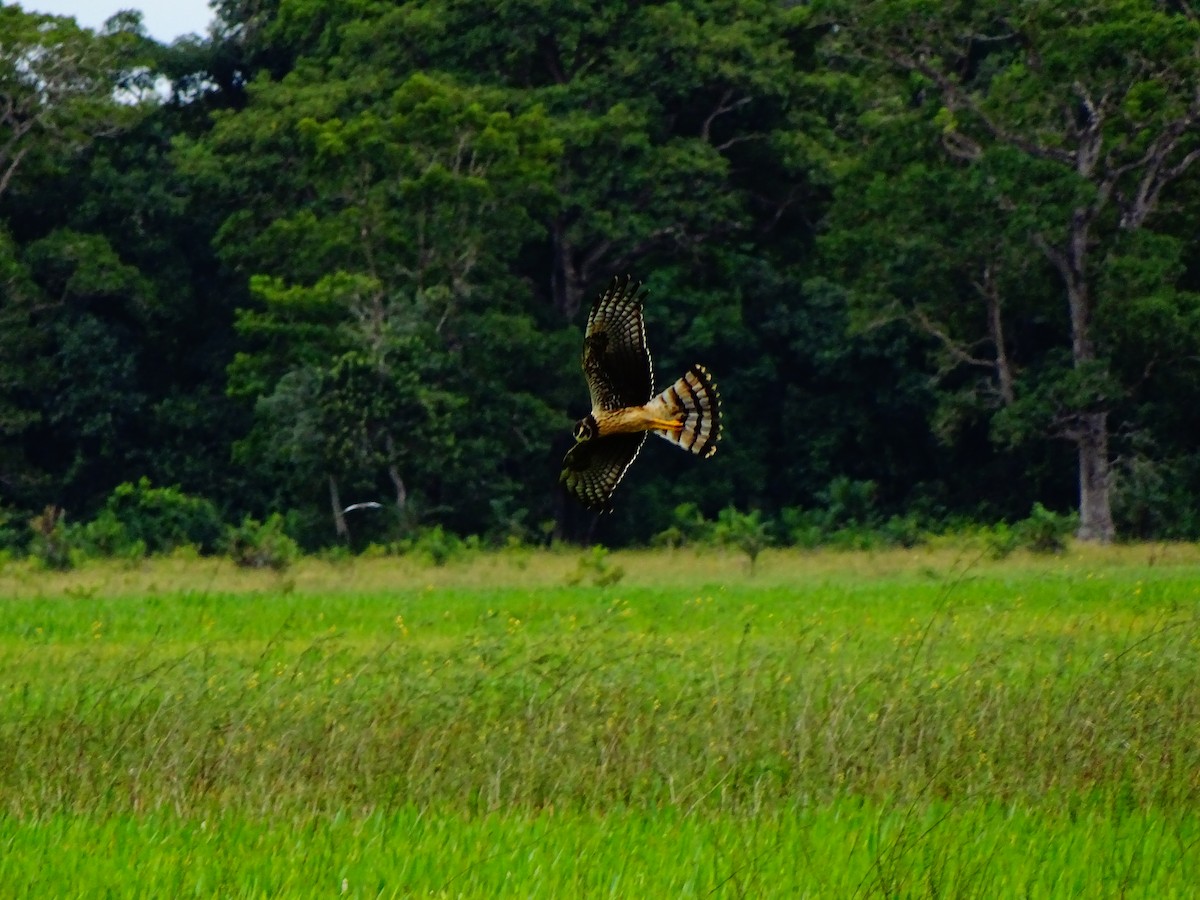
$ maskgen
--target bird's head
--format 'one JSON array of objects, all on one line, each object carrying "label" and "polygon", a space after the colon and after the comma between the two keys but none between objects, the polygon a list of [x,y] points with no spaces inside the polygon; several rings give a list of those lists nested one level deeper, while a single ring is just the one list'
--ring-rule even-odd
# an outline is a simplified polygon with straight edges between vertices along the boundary
[{"label": "bird's head", "polygon": [[596,437],[598,433],[597,423],[591,414],[578,421],[575,426],[573,431],[574,437],[578,444]]}]

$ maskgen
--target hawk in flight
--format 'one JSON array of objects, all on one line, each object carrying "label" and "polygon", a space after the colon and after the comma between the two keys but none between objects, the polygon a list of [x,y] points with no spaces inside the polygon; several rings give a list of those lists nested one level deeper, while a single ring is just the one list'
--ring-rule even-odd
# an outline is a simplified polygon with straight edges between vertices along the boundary
[{"label": "hawk in flight", "polygon": [[648,431],[706,459],[715,453],[721,432],[718,391],[710,373],[701,365],[693,365],[686,374],[656,396],[654,392],[652,359],[646,345],[641,284],[619,276],[595,302],[588,317],[582,362],[591,397],[591,412],[574,426],[575,446],[566,454],[560,479],[572,496],[591,509],[608,512],[613,492],[640,451]]}]

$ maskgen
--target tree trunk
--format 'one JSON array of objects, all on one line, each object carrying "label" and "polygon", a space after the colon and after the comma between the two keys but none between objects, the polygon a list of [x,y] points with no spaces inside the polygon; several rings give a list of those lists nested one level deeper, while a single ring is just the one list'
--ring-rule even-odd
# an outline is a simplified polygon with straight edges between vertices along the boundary
[{"label": "tree trunk", "polygon": [[[1077,444],[1080,493],[1079,505],[1080,525],[1077,536],[1080,540],[1110,543],[1115,535],[1111,506],[1111,464],[1108,453],[1108,411],[1082,412],[1072,417],[1075,423],[1069,435]],[[1050,256],[1058,267],[1066,285],[1072,333],[1072,350],[1074,366],[1079,367],[1096,361],[1096,351],[1091,329],[1093,312],[1090,283],[1087,275],[1086,262],[1093,211],[1078,208],[1074,213],[1066,253]]]},{"label": "tree trunk", "polygon": [[987,313],[989,335],[994,345],[995,357],[995,366],[1001,398],[1005,406],[1012,405],[1015,401],[1014,377],[1010,360],[1008,356],[1004,334],[1001,299],[994,275],[993,267],[989,264],[985,268],[981,287],[984,295]]},{"label": "tree trunk", "polygon": [[1111,481],[1111,468],[1108,452],[1107,412],[1082,414],[1079,418],[1079,432],[1077,437],[1080,498],[1079,502],[1080,524],[1077,535],[1080,540],[1109,543],[1113,540],[1115,533],[1111,509],[1110,485]]},{"label": "tree trunk", "polygon": [[331,504],[335,525],[335,530],[338,538],[349,540],[349,532],[343,511],[336,479],[333,475],[329,475],[328,480]]},{"label": "tree trunk", "polygon": [[406,509],[407,497],[407,490],[394,461],[397,457],[394,439],[390,431],[385,433],[385,445],[389,462],[387,471],[395,491],[395,501],[398,514],[403,515]]},{"label": "tree trunk", "polygon": [[583,292],[580,273],[575,258],[575,250],[566,235],[567,227],[560,216],[551,223],[551,231],[555,257],[551,275],[551,288],[555,306],[564,320],[572,320],[582,305]]}]

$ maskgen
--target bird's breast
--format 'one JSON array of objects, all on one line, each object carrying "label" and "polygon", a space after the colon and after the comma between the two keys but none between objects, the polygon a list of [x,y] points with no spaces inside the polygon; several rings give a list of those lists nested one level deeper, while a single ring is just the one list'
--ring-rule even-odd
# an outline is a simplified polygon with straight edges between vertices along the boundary
[{"label": "bird's breast", "polygon": [[612,434],[646,431],[651,427],[651,416],[644,406],[636,406],[607,411],[593,411],[592,414],[597,424],[598,436],[604,436]]}]

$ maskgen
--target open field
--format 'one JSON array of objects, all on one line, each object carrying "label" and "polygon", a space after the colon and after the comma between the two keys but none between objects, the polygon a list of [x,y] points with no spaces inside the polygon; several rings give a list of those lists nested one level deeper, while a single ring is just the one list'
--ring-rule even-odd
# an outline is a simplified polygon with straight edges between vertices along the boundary
[{"label": "open field", "polygon": [[752,579],[740,559],[715,553],[614,553],[608,562],[626,575],[608,587],[567,583],[579,569],[580,553],[495,553],[436,568],[411,560],[306,561],[284,574],[239,571],[224,561],[171,559],[53,574],[9,562],[0,575],[0,882],[17,895],[621,897],[735,896],[1190,896],[1200,874],[1200,549],[1181,545],[1075,549],[1063,557],[993,559],[954,547],[873,554],[767,552]]}]

